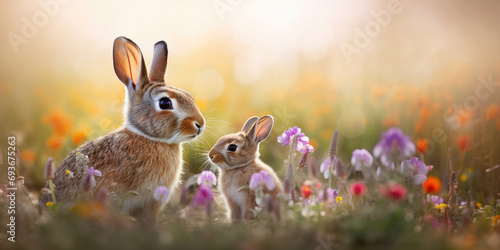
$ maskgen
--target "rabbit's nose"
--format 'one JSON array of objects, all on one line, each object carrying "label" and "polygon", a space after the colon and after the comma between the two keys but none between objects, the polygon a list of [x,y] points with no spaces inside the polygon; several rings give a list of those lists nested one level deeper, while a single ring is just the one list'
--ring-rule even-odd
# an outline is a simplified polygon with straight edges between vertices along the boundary
[{"label": "rabbit's nose", "polygon": [[197,130],[196,134],[199,135],[203,132],[204,129],[204,125],[199,124],[201,123],[195,122],[194,123],[195,127],[196,125]]}]

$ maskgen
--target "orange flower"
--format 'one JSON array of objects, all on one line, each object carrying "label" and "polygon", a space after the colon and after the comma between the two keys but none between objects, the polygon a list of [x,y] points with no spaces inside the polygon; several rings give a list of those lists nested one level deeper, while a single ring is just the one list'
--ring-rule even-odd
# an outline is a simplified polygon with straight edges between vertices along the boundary
[{"label": "orange flower", "polygon": [[312,188],[311,190],[310,186],[304,184],[301,188],[301,193],[303,198],[306,199],[311,196],[312,192]]},{"label": "orange flower", "polygon": [[423,154],[423,153],[427,152],[429,146],[427,140],[425,139],[418,139],[416,145],[418,152]]},{"label": "orange flower", "polygon": [[75,145],[80,145],[86,137],[87,135],[85,131],[83,130],[79,130],[81,131],[77,131],[72,134],[72,140]]},{"label": "orange flower", "polygon": [[437,177],[431,176],[430,175],[424,183],[422,183],[423,192],[426,194],[428,193],[433,194],[438,194],[441,189],[442,185],[440,180]]},{"label": "orange flower", "polygon": [[431,111],[428,109],[424,107],[420,109],[420,117],[423,119],[427,118],[431,115]]},{"label": "orange flower", "polygon": [[465,124],[469,121],[472,116],[472,113],[470,111],[463,109],[462,110],[458,110],[456,116],[457,121],[460,125],[464,125]]},{"label": "orange flower", "polygon": [[390,128],[388,127],[393,127],[397,126],[399,122],[398,118],[394,117],[391,117],[389,116],[384,118],[383,123],[384,126]]},{"label": "orange flower", "polygon": [[49,148],[54,149],[59,149],[62,145],[62,143],[63,141],[61,137],[55,135],[48,138],[46,143]]},{"label": "orange flower", "polygon": [[486,109],[486,120],[488,121],[499,116],[500,114],[500,106],[494,103],[492,104],[490,104]]},{"label": "orange flower", "polygon": [[54,110],[44,117],[44,123],[49,125],[57,135],[64,135],[68,133],[71,125],[71,122],[69,118],[60,110]]},{"label": "orange flower", "polygon": [[469,139],[467,135],[462,135],[458,137],[457,141],[457,145],[462,153],[466,151],[468,147]]},{"label": "orange flower", "polygon": [[495,226],[500,223],[500,215],[495,215],[493,219],[493,226]]},{"label": "orange flower", "polygon": [[419,120],[419,122],[418,120],[415,126],[415,133],[417,133],[421,132],[424,126],[424,122],[423,120]]},{"label": "orange flower", "polygon": [[30,150],[22,150],[20,153],[21,158],[30,164],[34,164],[35,160],[36,160],[36,155],[34,151]]}]

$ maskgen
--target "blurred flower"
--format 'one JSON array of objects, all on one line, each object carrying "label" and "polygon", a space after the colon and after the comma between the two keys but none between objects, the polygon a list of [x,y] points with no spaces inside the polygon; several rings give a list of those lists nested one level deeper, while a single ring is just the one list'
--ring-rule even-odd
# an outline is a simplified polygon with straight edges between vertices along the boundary
[{"label": "blurred flower", "polygon": [[331,160],[332,159],[328,158],[324,160],[320,166],[320,172],[323,173],[324,178],[327,179],[329,178],[331,169]]},{"label": "blurred flower", "polygon": [[467,176],[465,173],[462,173],[460,176],[460,181],[462,182],[466,182],[468,177]]},{"label": "blurred flower", "polygon": [[154,200],[158,201],[161,203],[163,203],[167,202],[169,194],[169,191],[167,187],[163,186],[158,186],[154,192],[153,196]]},{"label": "blurred flower", "polygon": [[440,180],[439,179],[439,178],[433,176],[429,176],[422,184],[422,186],[424,194],[437,194],[440,192],[442,185]]},{"label": "blurred flower", "polygon": [[30,164],[34,164],[36,160],[36,153],[32,150],[22,150],[20,153],[20,157],[28,163]]},{"label": "blurred flower", "polygon": [[82,184],[82,188],[84,191],[88,191],[92,189],[96,186],[96,183],[95,176],[102,176],[102,174],[99,170],[95,170],[94,167],[91,167],[87,169],[85,178]]},{"label": "blurred flower", "polygon": [[493,224],[493,226],[495,226],[499,224],[500,224],[500,215],[495,215],[492,220]]},{"label": "blurred flower", "polygon": [[49,148],[57,150],[58,149],[62,146],[63,140],[60,136],[53,135],[47,139],[46,144]]},{"label": "blurred flower", "polygon": [[486,120],[488,121],[492,119],[497,118],[500,114],[500,106],[494,103],[493,103],[486,107],[485,116]]},{"label": "blurred flower", "polygon": [[314,148],[310,144],[306,144],[300,143],[297,145],[297,150],[303,154],[310,153],[314,152]]},{"label": "blurred flower", "polygon": [[341,200],[342,202],[342,197],[338,196],[336,198],[336,202],[339,203],[340,203]]},{"label": "blurred flower", "polygon": [[326,192],[327,194],[327,198],[329,201],[333,201],[337,199],[338,197],[338,191],[335,189],[329,188],[327,188]]},{"label": "blurred flower", "polygon": [[54,205],[54,203],[49,201],[49,202],[46,203],[46,207],[50,207]]},{"label": "blurred flower", "polygon": [[75,145],[79,145],[83,142],[87,135],[86,132],[87,131],[82,130],[74,132],[71,136],[72,141]]},{"label": "blurred flower", "polygon": [[197,180],[197,184],[200,185],[216,185],[216,178],[215,174],[211,171],[204,171],[198,176]]},{"label": "blurred flower", "polygon": [[460,135],[457,140],[457,145],[461,152],[463,153],[468,149],[469,137],[466,135]]},{"label": "blurred flower", "polygon": [[367,190],[367,189],[366,185],[362,182],[355,182],[357,183],[353,183],[350,187],[350,193],[355,196],[361,196],[365,194]]},{"label": "blurred flower", "polygon": [[407,193],[407,191],[405,187],[400,184],[396,184],[389,185],[389,187],[383,187],[381,188],[381,192],[388,198],[392,199],[396,201],[399,201],[405,198]]},{"label": "blurred flower", "polygon": [[209,206],[213,200],[214,198],[213,191],[212,193],[212,188],[208,185],[200,185],[196,194],[192,201],[192,206],[205,207]]},{"label": "blurred flower", "polygon": [[275,187],[275,182],[272,176],[270,176],[268,172],[264,170],[259,171],[261,172],[255,173],[254,173],[251,177],[249,185],[249,188],[254,190],[261,186],[261,185],[266,187],[270,191],[274,189]]},{"label": "blurred flower", "polygon": [[436,210],[437,208],[438,210],[443,211],[446,207],[447,209],[447,205],[445,204],[440,204],[436,206]]},{"label": "blurred flower", "polygon": [[356,171],[361,171],[363,166],[364,167],[370,167],[373,163],[373,158],[371,154],[365,149],[355,149],[352,154],[351,163],[354,167]]},{"label": "blurred flower", "polygon": [[431,202],[436,205],[438,205],[444,203],[444,202],[443,198],[438,197],[440,196],[435,195],[431,195],[430,198],[430,202]]},{"label": "blurred flower", "polygon": [[404,157],[411,157],[415,151],[415,145],[408,136],[404,134],[402,130],[394,126],[382,134],[381,140],[376,144],[374,148],[373,153],[375,157],[380,157],[382,163],[387,166],[391,165],[393,160],[392,158],[393,154],[397,153]]},{"label": "blurred flower", "polygon": [[46,180],[50,180],[54,179],[54,159],[51,157],[49,157],[47,161],[46,161],[44,173],[44,177]]},{"label": "blurred flower", "polygon": [[301,194],[304,199],[305,199],[309,198],[312,194],[312,190],[309,185],[304,184],[301,188]]},{"label": "blurred flower", "polygon": [[307,147],[305,146],[309,144],[309,138],[303,133],[301,133],[301,129],[296,126],[292,127],[294,128],[289,128],[288,130],[284,131],[282,135],[278,137],[278,142],[283,146],[285,146],[291,143],[295,136],[297,136],[297,144],[294,149],[297,150],[302,150],[301,153],[309,150],[313,150],[309,152],[313,152],[314,150],[311,146],[310,148],[302,149],[302,147]]},{"label": "blurred flower", "polygon": [[56,135],[62,136],[67,134],[70,128],[71,124],[71,122],[69,118],[60,110],[54,110],[44,116],[43,121],[43,122],[51,127]]},{"label": "blurred flower", "polygon": [[416,145],[416,146],[418,152],[423,154],[427,152],[429,146],[427,140],[425,139],[418,139]]},{"label": "blurred flower", "polygon": [[412,179],[412,183],[415,185],[419,185],[423,183],[427,178],[428,169],[426,165],[416,157],[413,157],[409,160],[404,160],[401,164],[401,172],[405,174]]},{"label": "blurred flower", "polygon": [[68,174],[68,178],[71,178],[69,179],[74,178],[74,173],[71,171],[70,170],[66,170],[65,173],[67,176]]},{"label": "blurred flower", "polygon": [[477,201],[476,206],[479,210],[482,206],[482,204],[478,202]]}]

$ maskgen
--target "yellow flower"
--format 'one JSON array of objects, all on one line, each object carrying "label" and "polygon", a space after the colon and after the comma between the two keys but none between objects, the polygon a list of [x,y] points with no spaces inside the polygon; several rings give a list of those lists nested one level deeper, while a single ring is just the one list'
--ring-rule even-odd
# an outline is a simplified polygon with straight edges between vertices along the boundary
[{"label": "yellow flower", "polygon": [[336,198],[337,203],[341,203],[339,202],[342,201],[342,197],[339,196],[337,197]]},{"label": "yellow flower", "polygon": [[482,204],[478,202],[479,203],[476,203],[477,208],[480,209],[482,206]]},{"label": "yellow flower", "polygon": [[464,173],[463,172],[460,176],[460,181],[462,182],[466,182],[467,180],[467,175]]},{"label": "yellow flower", "polygon": [[46,203],[46,206],[49,207],[53,205],[54,203],[49,201],[49,202]]},{"label": "yellow flower", "polygon": [[447,205],[445,204],[440,204],[436,206],[436,209],[443,209],[447,207]]}]

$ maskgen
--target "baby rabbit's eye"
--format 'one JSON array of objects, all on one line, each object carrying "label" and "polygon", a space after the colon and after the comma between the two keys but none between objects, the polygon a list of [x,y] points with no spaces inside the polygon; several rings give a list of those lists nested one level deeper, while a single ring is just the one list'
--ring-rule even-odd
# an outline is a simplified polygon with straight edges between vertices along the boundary
[{"label": "baby rabbit's eye", "polygon": [[165,110],[169,110],[173,109],[172,100],[171,102],[170,98],[164,97],[159,100],[159,105],[160,109]]},{"label": "baby rabbit's eye", "polygon": [[227,150],[230,151],[235,152],[237,150],[237,146],[234,144],[230,144],[229,146],[228,144]]}]

